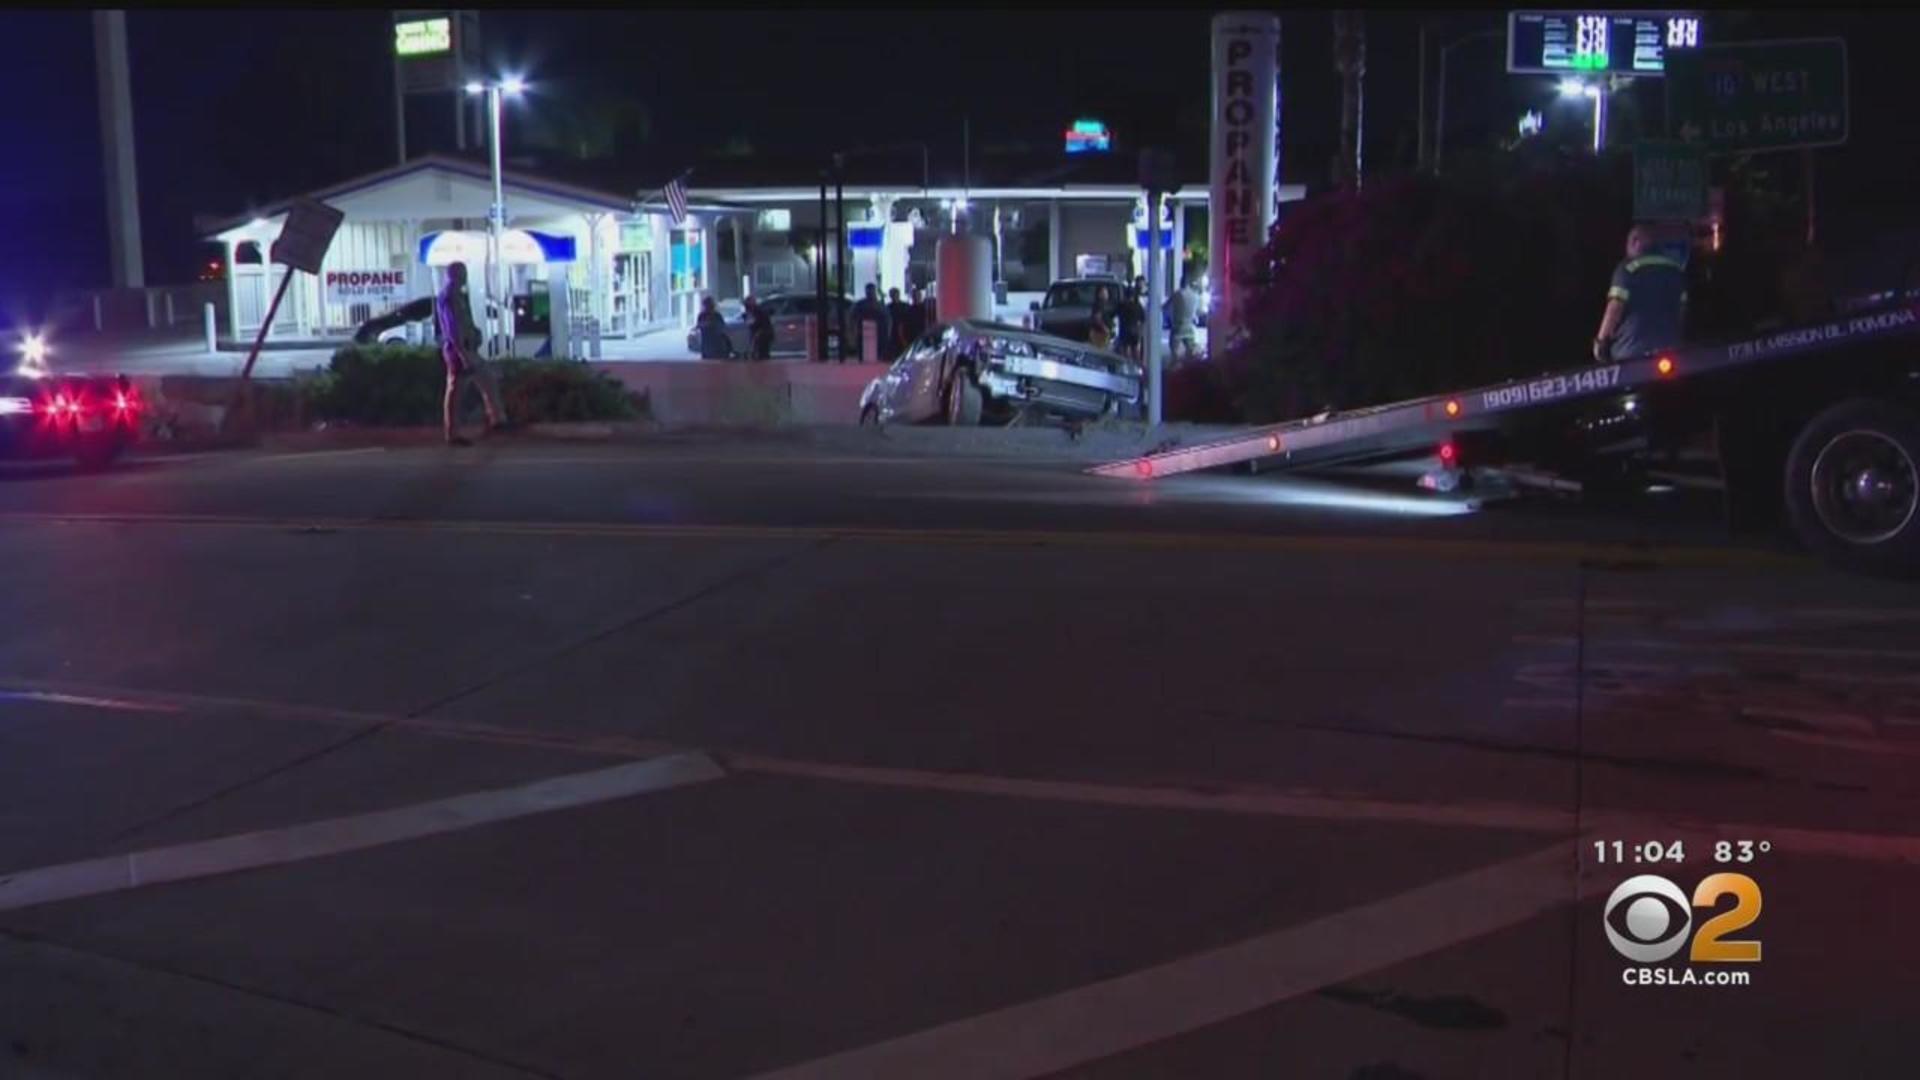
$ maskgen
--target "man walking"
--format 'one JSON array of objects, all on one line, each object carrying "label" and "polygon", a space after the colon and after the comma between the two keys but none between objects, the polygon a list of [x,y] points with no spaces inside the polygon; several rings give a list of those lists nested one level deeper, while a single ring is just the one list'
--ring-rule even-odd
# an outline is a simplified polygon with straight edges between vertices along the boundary
[{"label": "man walking", "polygon": [[1687,296],[1685,266],[1678,258],[1654,252],[1655,238],[1649,226],[1636,225],[1628,232],[1624,259],[1615,270],[1607,295],[1607,302],[1593,346],[1594,361],[1601,364],[1648,355],[1681,344]]},{"label": "man walking", "polygon": [[468,382],[478,386],[487,418],[487,434],[502,431],[508,427],[504,408],[499,403],[498,391],[478,354],[481,334],[472,316],[467,290],[467,268],[463,262],[454,262],[447,267],[447,282],[436,300],[436,319],[446,371],[446,385],[443,403],[443,435],[448,446],[470,446],[471,442],[458,434],[456,423],[460,391]]}]

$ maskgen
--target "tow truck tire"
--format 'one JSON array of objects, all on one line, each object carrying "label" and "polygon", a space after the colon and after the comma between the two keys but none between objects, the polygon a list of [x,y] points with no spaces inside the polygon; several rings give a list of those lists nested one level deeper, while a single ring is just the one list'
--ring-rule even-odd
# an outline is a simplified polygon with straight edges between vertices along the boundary
[{"label": "tow truck tire", "polygon": [[969,370],[963,367],[955,370],[949,380],[944,403],[944,414],[949,426],[978,426],[981,422],[983,403],[981,391],[974,385]]},{"label": "tow truck tire", "polygon": [[1920,577],[1920,512],[1915,499],[1920,476],[1920,415],[1898,405],[1875,399],[1849,399],[1816,415],[1800,432],[1789,453],[1785,474],[1785,496],[1790,521],[1801,542],[1829,563],[1854,572],[1893,577]]}]

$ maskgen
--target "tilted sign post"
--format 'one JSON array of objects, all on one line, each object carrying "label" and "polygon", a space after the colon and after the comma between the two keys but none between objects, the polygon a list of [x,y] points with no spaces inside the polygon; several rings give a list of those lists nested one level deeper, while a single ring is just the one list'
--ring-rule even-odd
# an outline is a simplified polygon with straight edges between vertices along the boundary
[{"label": "tilted sign post", "polygon": [[334,236],[343,220],[344,212],[319,201],[303,198],[294,201],[289,208],[287,219],[277,239],[271,243],[268,264],[277,263],[287,266],[258,331],[235,391],[236,397],[241,404],[250,401],[247,391],[254,366],[296,270],[317,275]]}]

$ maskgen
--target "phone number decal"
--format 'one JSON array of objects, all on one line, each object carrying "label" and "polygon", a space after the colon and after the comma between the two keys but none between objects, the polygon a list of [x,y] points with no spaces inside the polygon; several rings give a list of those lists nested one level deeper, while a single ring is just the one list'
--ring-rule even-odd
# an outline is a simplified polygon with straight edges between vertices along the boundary
[{"label": "phone number decal", "polygon": [[1482,408],[1490,410],[1535,403],[1610,389],[1618,385],[1620,369],[1619,365],[1609,365],[1566,376],[1557,376],[1490,390],[1483,392]]}]

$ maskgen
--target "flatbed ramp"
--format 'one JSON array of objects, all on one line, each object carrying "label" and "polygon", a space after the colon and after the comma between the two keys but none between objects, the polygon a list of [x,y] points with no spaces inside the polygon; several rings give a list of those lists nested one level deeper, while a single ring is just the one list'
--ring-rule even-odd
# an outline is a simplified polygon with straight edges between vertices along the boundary
[{"label": "flatbed ramp", "polygon": [[1844,317],[1729,344],[1697,346],[1610,364],[1586,366],[1462,391],[1251,428],[1231,437],[1106,463],[1087,470],[1091,474],[1112,477],[1150,479],[1269,458],[1281,465],[1431,450],[1439,452],[1453,433],[1496,429],[1525,412],[1581,400],[1626,395],[1655,384],[1803,357],[1829,347],[1913,332],[1920,323],[1920,304]]}]

